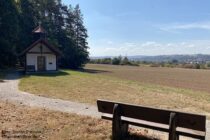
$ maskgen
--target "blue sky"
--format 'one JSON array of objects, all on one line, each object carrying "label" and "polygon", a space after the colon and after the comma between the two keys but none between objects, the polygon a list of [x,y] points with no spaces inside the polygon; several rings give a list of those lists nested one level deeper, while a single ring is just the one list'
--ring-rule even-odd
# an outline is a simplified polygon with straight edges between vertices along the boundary
[{"label": "blue sky", "polygon": [[63,3],[75,5],[79,4],[84,16],[84,21],[87,28],[89,37],[88,39],[90,56],[116,56],[121,55],[125,56],[138,55],[156,55],[179,54],[195,54],[199,53],[206,54],[210,54],[210,1],[208,0],[156,0],[63,0]]}]

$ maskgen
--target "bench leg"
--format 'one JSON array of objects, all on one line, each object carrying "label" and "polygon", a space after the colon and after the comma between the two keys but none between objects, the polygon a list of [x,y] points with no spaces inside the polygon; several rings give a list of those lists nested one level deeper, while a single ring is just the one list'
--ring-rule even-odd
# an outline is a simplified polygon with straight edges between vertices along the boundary
[{"label": "bench leg", "polygon": [[127,135],[128,129],[128,124],[123,124],[121,120],[121,113],[120,106],[117,104],[115,104],[113,109],[113,113],[112,128],[112,139],[115,140],[121,140]]},{"label": "bench leg", "polygon": [[179,135],[177,133],[176,138],[176,140],[179,140]]},{"label": "bench leg", "polygon": [[126,123],[122,123],[124,124],[121,124],[121,137],[126,137],[128,133],[128,126],[130,126]]},{"label": "bench leg", "polygon": [[177,120],[176,113],[172,113],[170,114],[169,127],[169,140],[177,140],[176,129],[176,122]]}]

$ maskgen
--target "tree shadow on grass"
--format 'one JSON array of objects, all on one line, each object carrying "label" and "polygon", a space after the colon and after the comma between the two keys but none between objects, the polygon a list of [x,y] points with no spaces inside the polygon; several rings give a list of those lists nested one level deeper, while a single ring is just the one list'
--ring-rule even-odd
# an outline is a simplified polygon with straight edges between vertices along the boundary
[{"label": "tree shadow on grass", "polygon": [[[123,140],[161,140],[161,138],[156,136],[157,135],[149,135],[146,133],[142,131],[136,131],[136,129],[130,128],[129,128],[128,132],[124,138],[123,136]],[[110,138],[112,139],[112,135]]]},{"label": "tree shadow on grass", "polygon": [[130,134],[124,139],[127,140],[159,140],[159,139],[145,136],[136,134]]},{"label": "tree shadow on grass", "polygon": [[[133,134],[129,133],[126,137],[123,138],[123,140],[161,140],[157,138],[154,138],[150,137],[137,134]],[[109,138],[112,139],[112,137]]]},{"label": "tree shadow on grass", "polygon": [[79,69],[80,72],[89,73],[93,74],[102,73],[111,73],[111,71],[100,70],[90,69]]},{"label": "tree shadow on grass", "polygon": [[70,75],[70,73],[63,71],[54,71],[52,72],[39,72],[26,74],[26,76],[34,76],[47,77],[52,77],[63,76]]},{"label": "tree shadow on grass", "polygon": [[22,74],[21,73],[17,71],[12,69],[13,70],[8,70],[0,71],[0,83],[7,82],[4,80],[14,80],[19,79]]}]

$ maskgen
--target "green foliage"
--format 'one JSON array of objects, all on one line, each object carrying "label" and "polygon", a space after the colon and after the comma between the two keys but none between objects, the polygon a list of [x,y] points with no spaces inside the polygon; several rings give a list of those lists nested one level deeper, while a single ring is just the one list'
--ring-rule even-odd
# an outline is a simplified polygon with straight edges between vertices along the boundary
[{"label": "green foliage", "polygon": [[110,58],[105,58],[101,60],[101,63],[104,64],[111,64],[112,63],[112,59]]},{"label": "green foliage", "polygon": [[63,54],[59,62],[62,67],[69,68],[78,68],[84,66],[82,65],[88,61],[89,52],[88,54],[87,31],[84,25],[83,20],[83,16],[79,7],[79,5],[75,6],[75,7],[63,5],[60,0],[20,0],[16,1],[12,0],[0,0],[0,32],[1,30],[0,39],[0,67],[10,66],[14,66],[16,62],[17,55],[32,43],[35,41],[32,35],[32,30],[41,22],[43,27],[46,29],[47,33],[48,40],[55,46],[56,46],[61,50]]},{"label": "green foliage", "polygon": [[200,69],[205,69],[208,68],[204,65],[206,64],[200,64]]},{"label": "green foliage", "polygon": [[121,62],[121,58],[119,56],[118,58],[116,57],[112,59],[112,64],[115,65],[119,65]]},{"label": "green foliage", "polygon": [[139,64],[149,65],[151,67],[166,67],[175,68],[173,67],[181,68],[196,69],[206,69],[210,68],[210,63],[204,63],[206,62],[200,63],[196,62],[192,63],[194,62],[189,63],[185,62],[185,63],[183,62],[181,63],[176,60],[171,60],[173,61],[163,62],[156,62],[142,61],[138,61]]},{"label": "green foliage", "polygon": [[124,57],[121,63],[121,65],[130,65],[130,63],[127,57]]},{"label": "green foliage", "polygon": [[0,3],[0,68],[2,68],[9,67],[14,65],[16,61],[16,54],[15,50],[18,32],[18,18],[17,9],[13,0],[1,0]]},{"label": "green foliage", "polygon": [[89,63],[94,64],[105,64],[122,65],[128,65],[133,66],[146,65],[152,67],[163,67],[176,68],[180,68],[197,69],[209,69],[210,67],[210,62],[204,63],[206,62],[200,63],[197,62],[193,63],[181,63],[175,59],[171,61],[162,62],[158,62],[142,61],[132,61],[127,58],[128,57],[124,57],[118,56],[120,57],[115,57],[111,59],[112,58],[95,59],[91,59],[89,62]]},{"label": "green foliage", "polygon": [[197,64],[197,62],[194,66],[195,69],[200,69],[200,64]]},{"label": "green foliage", "polygon": [[135,66],[139,66],[139,63],[135,61],[131,61],[126,57],[118,56],[120,57],[114,57],[113,59],[109,58],[97,59],[91,59],[89,62],[89,63],[94,64],[105,64],[120,65],[126,65]]},{"label": "green foliage", "polygon": [[210,62],[209,62],[206,64],[209,69],[210,67]]}]

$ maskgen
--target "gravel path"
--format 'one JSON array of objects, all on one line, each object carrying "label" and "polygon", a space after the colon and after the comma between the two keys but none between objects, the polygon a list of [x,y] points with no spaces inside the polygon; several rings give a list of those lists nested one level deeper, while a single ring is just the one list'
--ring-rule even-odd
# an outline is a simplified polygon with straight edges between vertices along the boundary
[{"label": "gravel path", "polygon": [[[60,99],[54,99],[43,97],[37,96],[29,93],[23,92],[18,90],[18,86],[19,80],[18,80],[20,76],[18,73],[12,73],[7,76],[3,83],[1,81],[0,84],[0,100],[17,103],[33,107],[39,107],[57,111],[60,111],[70,113],[75,113],[81,115],[87,115],[93,117],[99,118],[101,114],[97,112],[97,107],[92,105],[81,103],[74,102],[62,100]],[[207,136],[206,140],[210,140],[210,121],[207,121]]]},{"label": "gravel path", "polygon": [[94,117],[100,117],[101,114],[97,112],[97,107],[92,105],[67,101],[59,99],[54,99],[38,96],[29,93],[23,92],[18,90],[19,76],[19,74],[17,73],[12,73],[7,76],[3,83],[0,83],[0,100],[8,101],[30,106],[35,107],[39,107],[57,111],[60,111],[70,113],[74,113],[82,115],[86,115]]}]

